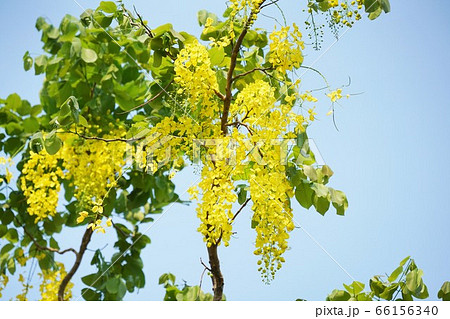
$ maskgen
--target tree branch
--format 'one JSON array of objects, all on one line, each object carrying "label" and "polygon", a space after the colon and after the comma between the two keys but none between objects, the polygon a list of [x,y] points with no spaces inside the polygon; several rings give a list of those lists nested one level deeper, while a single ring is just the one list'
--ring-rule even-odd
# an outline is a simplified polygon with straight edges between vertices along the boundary
[{"label": "tree branch", "polygon": [[137,11],[135,6],[133,5],[134,10],[140,21],[141,25],[145,30],[145,31],[150,38],[152,38],[154,37],[153,33],[144,22],[141,16]]},{"label": "tree branch", "polygon": [[[229,113],[229,109],[231,104],[232,94],[232,90],[233,74],[236,66],[237,58],[238,54],[244,38],[247,33],[250,26],[253,21],[253,16],[256,12],[252,11],[249,16],[245,24],[243,29],[236,42],[231,54],[230,63],[229,69],[227,75],[227,80],[223,111],[221,119],[221,129],[224,135],[228,134],[227,133],[227,128],[226,124],[228,120]],[[260,5],[256,10],[258,10],[263,5],[264,1],[262,1]]]},{"label": "tree branch", "polygon": [[221,301],[223,297],[224,279],[220,267],[220,261],[218,255],[217,249],[219,244],[214,244],[209,247],[207,247],[211,272],[212,276],[213,292],[214,292],[213,301]]},{"label": "tree branch", "polygon": [[82,238],[79,251],[76,255],[76,259],[74,264],[62,281],[59,287],[58,294],[58,300],[60,301],[64,301],[64,295],[67,285],[70,281],[78,269],[81,263],[84,254],[91,239],[92,233],[93,235],[93,229],[91,228],[87,228]]},{"label": "tree branch", "polygon": [[112,142],[124,142],[128,143],[138,141],[143,139],[147,136],[143,136],[138,138],[133,138],[127,139],[119,138],[107,139],[99,137],[93,136],[88,136],[81,134],[77,132],[71,131],[65,131],[68,133],[74,134],[84,139],[89,140],[97,140],[102,141],[107,143]]},{"label": "tree branch", "polygon": [[57,253],[62,255],[70,251],[77,255],[78,253],[75,249],[71,248],[70,248],[63,250],[62,251],[57,249],[40,245],[37,241],[28,231],[25,227],[26,226],[22,226],[26,235],[31,239],[36,247],[40,250],[46,250],[48,251]]},{"label": "tree branch", "polygon": [[243,126],[247,129],[251,136],[252,134],[253,136],[253,131],[251,129],[248,125],[248,124],[242,122],[236,121],[237,122],[227,123],[226,126],[237,126],[235,127],[239,128],[239,126]]},{"label": "tree branch", "polygon": [[231,220],[232,223],[235,219],[248,203],[250,200],[250,198],[247,198],[246,200],[241,206]]},{"label": "tree branch", "polygon": [[265,72],[273,69],[270,67],[267,68],[255,68],[246,72],[239,74],[232,78],[232,82],[233,82],[239,78],[247,75],[256,71],[260,71],[266,74],[268,74]]}]

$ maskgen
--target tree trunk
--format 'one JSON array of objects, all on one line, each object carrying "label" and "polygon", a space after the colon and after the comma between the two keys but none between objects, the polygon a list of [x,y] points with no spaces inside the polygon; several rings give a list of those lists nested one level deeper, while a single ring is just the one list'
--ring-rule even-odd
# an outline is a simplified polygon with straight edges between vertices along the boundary
[{"label": "tree trunk", "polygon": [[220,263],[217,250],[218,246],[219,245],[215,244],[210,247],[207,247],[209,258],[210,269],[212,276],[212,280],[214,296],[213,299],[215,301],[221,301],[223,297],[224,279],[220,267]]},{"label": "tree trunk", "polygon": [[84,254],[91,239],[91,238],[93,231],[91,228],[87,228],[83,236],[79,251],[77,253],[75,262],[71,269],[62,281],[58,290],[58,301],[64,301],[64,296],[67,285],[70,281],[78,269],[81,263]]}]

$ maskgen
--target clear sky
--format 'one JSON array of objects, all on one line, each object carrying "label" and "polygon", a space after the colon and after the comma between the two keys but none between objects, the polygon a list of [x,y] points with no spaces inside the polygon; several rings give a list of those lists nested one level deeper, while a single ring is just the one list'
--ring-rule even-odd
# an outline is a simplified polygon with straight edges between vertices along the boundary
[{"label": "clear sky", "polygon": [[[326,162],[335,171],[330,186],[344,190],[349,199],[349,208],[345,217],[335,216],[331,210],[323,217],[312,210],[306,211],[298,205],[293,206],[295,219],[304,228],[294,230],[290,239],[291,248],[286,254],[286,263],[270,286],[260,280],[253,251],[254,232],[250,228],[250,209],[243,210],[234,229],[238,232],[228,248],[221,247],[219,252],[225,279],[225,294],[229,300],[293,300],[300,297],[311,300],[323,300],[332,290],[352,281],[352,277],[366,284],[371,276],[392,271],[403,257],[411,255],[425,272],[424,280],[433,300],[443,282],[450,279],[450,255],[448,251],[450,218],[448,204],[450,196],[449,184],[450,88],[448,77],[450,73],[449,10],[447,1],[392,1],[392,12],[372,22],[365,18],[347,32],[342,31],[340,40],[332,46],[334,39],[328,37],[319,53],[307,46],[304,65],[314,66],[325,75],[331,86],[338,87],[352,81],[346,93],[363,93],[342,101],[336,112],[337,132],[330,117],[324,116],[330,106],[324,102],[318,109],[318,120],[310,129],[309,136],[314,140]],[[22,70],[22,56],[27,49],[33,57],[41,54],[40,35],[34,27],[37,17],[43,16],[57,26],[66,12],[77,17],[84,11],[74,0],[53,1],[47,0],[35,1],[0,1],[0,96],[4,98],[14,92],[36,104],[43,77]],[[179,281],[185,280],[192,285],[198,284],[203,269],[198,259],[207,260],[207,254],[200,235],[196,231],[199,222],[195,215],[195,205],[174,205],[146,232],[152,241],[143,254],[147,284],[138,294],[127,295],[126,300],[161,300],[165,291],[156,284],[159,276],[166,272],[173,272]],[[219,14],[226,8],[223,0],[165,1],[124,0],[129,8],[134,4],[152,28],[171,21],[176,30],[183,30],[198,35],[201,31],[196,19],[196,12],[204,8]],[[304,16],[301,11],[307,1],[283,1],[279,2],[289,21],[303,26]],[[176,177],[177,190],[185,199],[187,186],[198,177],[191,169]],[[323,85],[315,74],[310,72],[302,76],[303,89],[314,89]],[[98,235],[89,247],[94,249],[113,244],[113,237]],[[73,237],[64,235],[61,247],[79,246],[78,233]],[[90,273],[89,261],[93,253],[88,251],[78,275]],[[76,0],[83,8],[96,8],[98,1]],[[11,282],[6,298],[19,294],[19,287]],[[269,29],[273,28],[274,21],[264,17],[260,24]],[[78,297],[82,286],[77,275],[74,296]],[[205,277],[202,287],[209,292],[211,282]],[[33,284],[38,287],[38,279],[35,273]],[[65,257],[65,261],[72,262],[71,257]]]}]

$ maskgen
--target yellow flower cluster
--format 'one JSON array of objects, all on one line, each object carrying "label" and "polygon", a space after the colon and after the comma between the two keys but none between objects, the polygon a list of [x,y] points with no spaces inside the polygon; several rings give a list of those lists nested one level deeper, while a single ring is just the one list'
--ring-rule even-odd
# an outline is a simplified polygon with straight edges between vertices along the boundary
[{"label": "yellow flower cluster", "polygon": [[[12,166],[12,162],[11,158],[7,157],[9,158],[0,157],[0,165],[4,165],[5,167],[5,175],[6,183],[10,183],[10,182],[12,178],[12,174],[9,170],[9,169],[7,168]],[[0,185],[3,181],[3,178],[0,178]]]},{"label": "yellow flower cluster", "polygon": [[[61,189],[61,179],[70,180],[75,186],[75,196],[79,201],[81,207],[90,207],[94,201],[103,200],[109,189],[116,186],[116,175],[120,175],[125,162],[124,155],[126,148],[126,142],[106,142],[99,140],[87,140],[73,139],[67,134],[60,134],[65,143],[56,155],[50,155],[44,150],[38,153],[30,152],[30,157],[22,169],[21,188],[27,200],[29,215],[36,216],[35,223],[50,216],[55,216],[58,200],[58,195]],[[123,135],[124,131],[116,131],[111,135]]]},{"label": "yellow flower cluster", "polygon": [[7,285],[9,281],[9,277],[5,274],[1,274],[0,277],[0,299],[2,296],[2,292],[3,290]]},{"label": "yellow flower cluster", "polygon": [[[231,209],[233,203],[237,200],[237,196],[234,191],[234,185],[229,175],[232,168],[227,164],[225,160],[217,160],[213,162],[206,162],[202,170],[202,178],[198,186],[202,191],[202,200],[197,207],[197,215],[201,221],[198,231],[203,235],[208,247],[221,241],[228,246],[231,235],[232,227],[230,221],[233,216]],[[192,189],[190,192],[193,193]]]},{"label": "yellow flower cluster", "polygon": [[213,116],[215,110],[217,113],[217,103],[213,100],[214,93],[218,88],[215,72],[211,68],[211,63],[207,49],[197,41],[188,44],[180,52],[174,64],[174,69],[176,74],[175,78],[175,82],[179,84],[180,88],[177,93],[179,94],[186,93],[191,111],[195,111],[196,107],[200,107],[210,111],[204,116]]},{"label": "yellow flower cluster", "polygon": [[263,3],[263,0],[231,0],[229,6],[231,9],[230,17],[233,19],[240,11],[244,10],[250,12],[246,12],[250,15],[250,23],[254,22],[255,19],[256,21],[257,15],[260,11],[261,4]]},{"label": "yellow flower cluster", "polygon": [[17,253],[16,258],[17,262],[23,267],[27,264],[26,263],[31,257],[30,255],[26,256],[24,254],[24,250],[21,248],[19,248]]},{"label": "yellow flower cluster", "polygon": [[[103,200],[109,189],[116,186],[116,176],[121,174],[123,165],[125,164],[124,154],[126,150],[126,143],[120,141],[116,142],[106,142],[98,140],[87,140],[80,143],[67,141],[59,152],[64,161],[63,165],[67,173],[65,177],[67,180],[73,179],[73,183],[76,187],[75,192],[75,196],[79,201],[81,206],[85,207],[96,201]],[[115,137],[124,135],[122,131],[116,131]],[[103,137],[108,138],[114,136],[113,134]]]},{"label": "yellow flower cluster", "polygon": [[257,234],[254,253],[261,256],[261,260],[258,262],[262,276],[265,280],[270,281],[274,276],[276,271],[280,269],[284,260],[282,256],[288,247],[287,239],[289,238],[289,232],[294,229],[293,216],[289,203],[289,199],[293,194],[293,190],[281,166],[276,168],[271,169],[261,166],[257,167],[252,170],[249,182],[250,186],[250,191],[253,203],[252,209],[254,213],[253,220],[257,224],[255,229]]},{"label": "yellow flower cluster", "polygon": [[328,5],[331,9],[333,22],[337,25],[342,26],[352,27],[354,21],[360,20],[362,17],[359,12],[362,8],[364,0],[359,0],[351,1],[349,5],[347,1],[339,1],[337,0],[328,0]]},{"label": "yellow flower cluster", "polygon": [[342,89],[338,89],[326,95],[331,99],[332,102],[336,102],[338,100],[342,98]]},{"label": "yellow flower cluster", "polygon": [[50,155],[44,150],[38,153],[31,151],[29,160],[24,165],[22,171],[21,188],[27,200],[28,208],[28,213],[32,216],[36,216],[35,223],[50,216],[54,216],[56,212],[56,208],[58,203],[58,196],[61,187],[60,180],[65,176],[58,162],[60,158],[59,154],[54,155]]},{"label": "yellow flower cluster", "polygon": [[16,296],[16,300],[19,301],[28,301],[27,295],[29,290],[33,288],[33,286],[29,285],[28,284],[22,274],[20,274],[18,280],[22,285],[22,292]]},{"label": "yellow flower cluster", "polygon": [[[56,264],[57,268],[53,270],[43,270],[39,275],[42,279],[39,289],[41,293],[41,301],[58,301],[58,290],[61,283],[63,279],[67,274],[65,270],[64,264],[57,262]],[[65,291],[64,300],[69,300],[72,298],[72,294],[71,290],[75,284],[69,282]]]},{"label": "yellow flower cluster", "polygon": [[[101,200],[100,202],[94,202],[94,206],[92,207],[93,217],[95,221],[90,223],[89,222],[88,229],[92,227],[92,231],[97,231],[97,233],[104,233],[106,232],[104,228],[101,224],[102,223],[103,209],[103,208]],[[77,219],[77,223],[82,223],[88,216],[89,218],[89,213],[85,211],[83,211],[79,213],[79,217]],[[112,224],[112,219],[110,216],[106,221],[106,226],[111,228]]]},{"label": "yellow flower cluster", "polygon": [[[283,161],[288,150],[282,151],[282,139],[294,137],[289,129],[290,123],[296,123],[296,131],[304,131],[308,120],[303,116],[292,111],[295,99],[298,97],[303,101],[313,102],[318,101],[308,91],[303,94],[291,94],[284,104],[276,101],[274,88],[268,83],[262,80],[257,80],[247,85],[237,96],[230,112],[235,115],[233,121],[241,123],[241,127],[232,131],[231,135],[239,144],[236,149],[236,160],[239,164],[247,156],[251,164],[237,166],[234,170],[233,174],[242,174],[246,172],[244,179],[248,181],[252,203],[253,221],[257,224],[255,229],[257,234],[255,254],[262,256],[258,262],[263,279],[268,281],[272,279],[276,271],[280,269],[284,259],[283,255],[288,246],[287,241],[289,234],[294,228],[292,210],[288,199],[294,195],[294,191],[286,176]],[[310,121],[314,120],[314,107],[308,111]],[[299,82],[293,85],[298,86]]]},{"label": "yellow flower cluster", "polygon": [[271,41],[269,47],[270,48],[268,61],[282,74],[295,68],[299,68],[303,61],[302,51],[304,48],[304,43],[302,40],[302,35],[297,26],[294,22],[292,29],[293,29],[290,33],[290,26],[282,27],[279,31],[275,28],[273,32],[269,36]]}]

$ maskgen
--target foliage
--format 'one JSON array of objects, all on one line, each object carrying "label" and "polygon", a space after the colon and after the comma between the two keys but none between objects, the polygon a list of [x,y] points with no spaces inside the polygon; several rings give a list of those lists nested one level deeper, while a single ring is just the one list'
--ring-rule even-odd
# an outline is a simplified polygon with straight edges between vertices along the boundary
[{"label": "foliage", "polygon": [[[300,80],[294,80],[294,71],[303,67],[304,42],[299,27],[294,23],[269,32],[253,25],[264,7],[277,4],[263,0],[231,0],[222,18],[203,10],[198,13],[198,21],[203,30],[199,38],[184,32],[176,32],[170,23],[151,29],[138,13],[136,18],[121,2],[102,1],[96,10],[87,10],[78,18],[66,14],[59,26],[50,25],[44,18],[37,19],[36,28],[41,32],[44,54],[34,57],[27,51],[23,57],[23,68],[45,76],[39,96],[40,104],[34,106],[14,93],[0,100],[0,150],[10,157],[2,160],[6,173],[0,178],[0,238],[6,242],[0,252],[0,271],[3,285],[7,282],[7,273],[14,275],[17,265],[24,267],[29,260],[38,261],[45,282],[57,276],[59,281],[58,300],[69,299],[70,281],[78,269],[92,236],[112,228],[116,231],[115,252],[109,261],[98,249],[91,260],[98,272],[83,276],[82,281],[90,288],[83,288],[82,295],[86,300],[122,300],[126,294],[146,285],[140,253],[151,240],[139,230],[170,203],[182,203],[170,178],[188,163],[202,163],[201,182],[188,190],[192,199],[199,199],[197,214],[200,220],[198,231],[202,234],[208,250],[215,300],[222,300],[223,281],[216,247],[229,244],[236,217],[248,203],[252,203],[252,227],[256,231],[255,250],[262,279],[269,282],[285,260],[283,255],[288,247],[289,234],[294,228],[291,198],[323,215],[333,206],[339,215],[344,215],[348,202],[344,193],[327,185],[333,173],[329,166],[318,166],[308,143],[307,129],[314,121],[318,99],[300,88]],[[168,299],[209,299],[210,295],[202,293],[198,287],[177,288],[174,277],[167,275],[164,281]],[[388,0],[374,0],[348,4],[341,2],[341,11],[364,6],[370,18],[376,18],[382,9],[388,13]],[[61,248],[56,237],[68,228],[78,228],[84,230],[79,249]],[[338,6],[338,1],[308,1],[312,13],[327,12]],[[56,261],[56,254],[74,253],[76,260],[71,267],[64,267]],[[327,85],[327,94],[332,104],[342,98],[342,89],[333,90]],[[19,176],[14,179],[9,168],[15,160]],[[23,300],[30,287],[24,282]],[[237,203],[242,207],[232,213]],[[334,24],[345,22],[335,18]]]},{"label": "foliage", "polygon": [[[370,291],[364,291],[365,284],[355,281],[349,285],[343,284],[345,290],[334,289],[326,298],[327,301],[378,301],[382,300],[391,301],[412,301],[415,299],[425,299],[429,297],[428,289],[423,280],[423,270],[419,269],[413,259],[406,257],[401,261],[399,266],[389,275],[377,275],[371,278],[369,282]],[[450,286],[450,282],[446,281],[436,296],[444,301],[449,300]]]},{"label": "foliage", "polygon": [[[164,301],[209,301],[213,300],[213,295],[206,293],[202,291],[200,286],[190,286],[185,283],[181,290],[178,285],[175,284],[176,278],[173,274],[167,273],[162,275],[159,279],[159,285],[163,285],[166,291],[164,298]],[[224,295],[222,300],[226,300]]]}]

